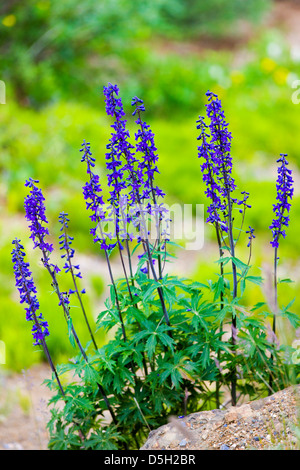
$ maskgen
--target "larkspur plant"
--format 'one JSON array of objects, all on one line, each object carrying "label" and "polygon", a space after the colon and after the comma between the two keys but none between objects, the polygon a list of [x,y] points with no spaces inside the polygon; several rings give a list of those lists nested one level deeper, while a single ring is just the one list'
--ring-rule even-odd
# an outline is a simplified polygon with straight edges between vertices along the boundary
[{"label": "larkspur plant", "polygon": [[[103,88],[106,112],[114,120],[105,158],[109,194],[107,202],[104,197],[90,143],[84,141],[80,149],[88,180],[81,189],[92,224],[90,231],[92,240],[105,255],[110,283],[110,295],[105,302],[105,309],[97,316],[95,333],[88,322],[82,297],[85,292],[80,288],[81,270],[75,260],[74,237],[69,234],[68,214],[61,212],[59,216],[60,228],[59,243],[63,264],[62,268],[50,261],[55,246],[47,241],[49,234],[44,197],[37,181],[30,179],[24,184],[31,190],[25,200],[25,210],[34,247],[41,249],[43,265],[49,273],[51,285],[58,298],[58,306],[67,321],[69,339],[76,353],[72,361],[58,366],[54,365],[47,348],[48,324],[39,312],[39,303],[23,247],[16,239],[12,256],[21,302],[27,302],[26,318],[34,323],[35,344],[43,347],[54,376],[46,384],[55,392],[49,403],[52,407],[48,427],[50,434],[49,449],[138,449],[145,440],[149,431],[165,423],[170,415],[184,416],[189,413],[221,406],[221,398],[229,392],[234,405],[246,395],[252,398],[282,388],[291,377],[299,376],[299,365],[292,363],[293,348],[269,340],[268,323],[273,314],[287,316],[295,329],[299,324],[299,318],[286,308],[276,312],[265,309],[266,304],[257,304],[250,311],[243,304],[244,291],[249,282],[261,285],[262,278],[250,275],[250,263],[255,235],[252,226],[244,232],[249,255],[246,263],[235,256],[237,244],[242,238],[249,193],[242,190],[240,199],[236,196],[237,188],[233,175],[233,163],[231,155],[231,139],[221,102],[215,94],[208,92],[207,117],[200,117],[196,126],[200,129],[198,155],[208,201],[207,222],[215,228],[220,272],[216,280],[203,283],[170,275],[164,271],[172,244],[167,228],[171,216],[163,202],[165,194],[155,181],[158,171],[158,155],[151,127],[140,117],[146,110],[143,101],[136,96],[131,100],[137,128],[134,138],[135,145],[131,142],[119,89],[116,85],[109,84]],[[274,205],[275,217],[271,226],[276,268],[279,236],[285,236],[292,192],[291,172],[287,168],[286,155],[281,155],[277,191],[278,204]],[[78,299],[91,339],[84,348],[81,343],[72,320],[72,294]],[[123,274],[122,278],[115,278],[110,258],[114,252],[119,257]],[[110,333],[111,339],[99,348],[95,339],[98,330]],[[67,292],[60,291],[59,282],[62,275],[71,277],[73,285]],[[149,237],[148,222],[154,216],[155,238]],[[232,337],[227,341],[228,326]],[[227,265],[232,267],[229,273],[224,270]],[[70,373],[77,379],[70,382]]]}]

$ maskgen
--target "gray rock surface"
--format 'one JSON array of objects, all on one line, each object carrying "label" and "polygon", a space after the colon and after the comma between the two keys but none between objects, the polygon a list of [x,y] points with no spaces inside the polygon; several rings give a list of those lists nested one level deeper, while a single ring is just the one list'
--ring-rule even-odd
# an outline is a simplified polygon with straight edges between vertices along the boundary
[{"label": "gray rock surface", "polygon": [[166,450],[170,449],[187,450],[224,450],[271,449],[300,449],[299,441],[297,439],[297,427],[299,433],[300,425],[300,385],[287,388],[272,395],[255,401],[245,403],[239,406],[194,413],[182,418],[170,417],[168,423],[155,430],[151,431],[141,450]]}]

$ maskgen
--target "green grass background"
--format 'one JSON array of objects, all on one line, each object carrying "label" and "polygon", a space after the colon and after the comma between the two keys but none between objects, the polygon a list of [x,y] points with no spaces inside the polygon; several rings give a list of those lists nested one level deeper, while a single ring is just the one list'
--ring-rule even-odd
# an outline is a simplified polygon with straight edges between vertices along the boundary
[{"label": "green grass background", "polygon": [[[38,253],[33,251],[24,215],[23,204],[26,193],[23,182],[30,177],[39,180],[45,196],[51,236],[57,249],[55,256],[59,259],[57,238],[59,233],[58,215],[61,210],[69,213],[71,230],[77,254],[102,259],[89,234],[90,222],[82,196],[82,187],[86,180],[85,167],[80,161],[80,148],[83,138],[90,142],[105,191],[104,153],[110,134],[110,121],[105,114],[102,88],[109,80],[119,85],[132,138],[136,129],[130,107],[131,97],[137,95],[144,100],[146,108],[145,118],[155,133],[159,156],[158,184],[165,190],[167,203],[206,204],[197,151],[196,119],[205,113],[205,93],[209,89],[217,93],[221,99],[233,138],[232,151],[235,178],[239,189],[249,191],[251,208],[247,213],[245,230],[250,224],[256,231],[253,250],[253,274],[259,275],[265,264],[273,264],[273,253],[269,243],[271,234],[268,228],[272,220],[272,205],[275,201],[276,161],[280,153],[287,153],[295,178],[295,192],[291,212],[291,221],[286,238],[280,245],[280,276],[294,278],[295,283],[279,286],[280,302],[286,304],[295,296],[294,311],[299,312],[299,300],[296,295],[299,288],[300,200],[298,187],[300,159],[299,119],[300,105],[292,103],[293,83],[300,75],[300,60],[292,54],[283,34],[274,29],[256,28],[251,38],[236,49],[202,50],[198,53],[190,46],[203,37],[216,37],[216,28],[208,31],[196,30],[190,38],[188,23],[180,26],[168,15],[164,25],[149,24],[149,16],[142,12],[133,32],[125,26],[102,37],[90,24],[94,42],[85,52],[77,43],[69,45],[79,52],[78,59],[62,47],[50,49],[51,54],[38,61],[28,59],[28,49],[22,50],[22,28],[34,1],[26,6],[19,5],[16,11],[3,10],[0,17],[2,44],[7,43],[18,62],[14,63],[5,48],[1,49],[2,65],[1,72],[6,85],[6,104],[0,106],[0,283],[0,338],[6,345],[6,367],[17,371],[43,359],[41,351],[33,348],[31,334],[15,288],[11,260],[12,238],[19,237],[25,245],[36,283],[42,312],[50,324],[49,348],[57,362],[73,353],[68,341],[66,327],[48,279],[40,264]],[[86,300],[90,319],[94,318],[106,287],[104,276],[88,269],[81,284],[89,288]],[[199,281],[206,281],[217,273],[216,258],[207,259],[204,247],[196,267],[189,274]],[[61,28],[74,42],[81,30],[61,14]],[[245,293],[245,303],[250,306],[264,298],[260,288],[254,286]],[[78,308],[74,308],[74,320],[83,343],[89,339]],[[38,8],[47,19],[60,11],[50,12],[49,2],[41,1]],[[242,235],[238,255],[247,261],[247,239]],[[214,243],[213,233],[208,226],[205,244]],[[288,342],[293,340],[295,332],[287,328]],[[188,53],[183,54],[177,44],[188,46]],[[10,37],[14,29],[19,32],[14,41]],[[62,277],[62,285],[68,286],[68,281]],[[98,341],[106,340],[100,331]],[[233,17],[229,21],[231,26],[237,18]],[[95,3],[88,2],[92,9]],[[220,45],[223,38],[217,37]],[[125,48],[124,39],[129,39]],[[148,27],[143,21],[147,17]]]}]

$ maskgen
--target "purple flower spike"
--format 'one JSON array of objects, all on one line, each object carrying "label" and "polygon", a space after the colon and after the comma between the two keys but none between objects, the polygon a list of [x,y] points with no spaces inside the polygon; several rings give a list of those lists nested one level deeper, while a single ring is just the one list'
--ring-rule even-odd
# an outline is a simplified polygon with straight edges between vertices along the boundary
[{"label": "purple flower spike", "polygon": [[37,291],[34,282],[32,278],[32,274],[29,269],[29,263],[24,261],[25,255],[24,248],[18,239],[16,239],[12,242],[15,247],[12,251],[12,261],[14,265],[14,270],[16,285],[20,295],[20,304],[26,303],[28,305],[25,309],[26,313],[26,320],[34,322],[32,329],[32,333],[34,340],[34,345],[41,345],[43,342],[46,336],[49,336],[48,323],[43,318],[42,313],[38,313],[40,308],[39,302],[36,295]]},{"label": "purple flower spike", "polygon": [[293,185],[292,170],[287,168],[288,162],[286,158],[288,154],[280,154],[280,158],[276,162],[281,164],[280,165],[277,170],[278,176],[276,184],[277,193],[276,200],[279,201],[275,204],[273,204],[273,210],[275,217],[272,223],[269,228],[270,228],[272,232],[273,238],[270,243],[271,243],[272,247],[277,248],[279,247],[279,238],[281,234],[285,239],[286,235],[284,227],[288,227],[289,223],[289,213],[291,205],[289,201],[292,199],[294,190]]},{"label": "purple flower spike", "polygon": [[[86,162],[87,166],[87,173],[89,176],[89,180],[83,187],[83,195],[86,202],[86,209],[91,211],[90,219],[96,224],[100,224],[106,221],[107,219],[104,207],[104,203],[102,193],[102,189],[99,180],[99,176],[92,171],[92,169],[95,165],[95,160],[92,156],[90,145],[84,140],[81,146],[80,152],[84,152],[80,162]],[[99,230],[97,233],[97,225],[90,230],[94,240],[94,243],[99,242],[101,246],[101,249],[108,250],[112,249],[115,245],[115,243],[110,243],[106,241],[104,236],[99,235]]]},{"label": "purple flower spike", "polygon": [[[107,114],[113,116],[115,121],[111,126],[114,131],[111,135],[109,142],[106,147],[108,151],[106,154],[106,167],[108,171],[108,186],[111,188],[109,202],[118,209],[121,192],[127,188],[126,179],[124,176],[125,171],[134,172],[134,164],[136,160],[132,151],[133,147],[128,140],[129,138],[129,133],[125,126],[127,122],[124,118],[125,114],[122,102],[119,96],[119,91],[118,87],[109,83],[107,87],[104,87],[104,92]],[[124,159],[124,163],[122,162],[122,158]]]},{"label": "purple flower spike", "polygon": [[24,202],[25,212],[25,217],[30,223],[29,227],[31,232],[30,238],[34,241],[34,248],[39,247],[42,251],[46,251],[49,255],[53,250],[53,245],[48,243],[44,240],[46,235],[49,235],[49,230],[42,224],[48,224],[48,221],[46,217],[45,212],[44,197],[41,190],[36,185],[39,181],[31,178],[25,182],[25,186],[30,188],[30,194],[26,197]]},{"label": "purple flower spike", "polygon": [[219,179],[220,166],[219,159],[215,156],[214,147],[209,140],[208,127],[205,123],[203,117],[199,116],[197,123],[197,129],[200,129],[200,134],[197,139],[201,141],[201,145],[198,148],[198,158],[203,159],[203,162],[200,167],[201,169],[203,181],[206,186],[205,194],[211,201],[207,209],[208,215],[207,220],[206,218],[207,223],[217,224],[224,232],[228,231],[227,226],[221,218],[221,214],[225,213],[226,209],[226,204],[222,197],[222,191]]},{"label": "purple flower spike", "polygon": [[[82,278],[80,271],[80,265],[73,265],[71,261],[75,254],[75,250],[71,247],[72,241],[73,243],[74,238],[70,236],[67,232],[69,219],[67,213],[61,212],[59,216],[59,221],[62,226],[60,230],[62,232],[59,238],[60,249],[65,251],[61,256],[61,259],[66,258],[63,268],[67,274],[71,269],[75,277]],[[71,293],[73,292],[69,292],[69,294]]]},{"label": "purple flower spike", "polygon": [[239,210],[242,214],[247,207],[251,207],[246,202],[249,196],[248,192],[242,192],[243,199],[239,200],[233,197],[236,187],[232,172],[231,144],[232,136],[228,129],[228,123],[226,122],[222,105],[216,94],[209,91],[205,94],[208,98],[208,104],[206,104],[206,112],[208,120],[208,124],[205,123],[204,117],[199,116],[197,123],[197,129],[200,129],[200,134],[197,139],[202,143],[198,148],[198,157],[202,159],[201,169],[206,189],[205,194],[212,201],[207,209],[208,215],[207,222],[218,225],[219,229],[224,232],[230,231],[230,227],[232,215],[232,207],[234,203],[244,208]]},{"label": "purple flower spike", "polygon": [[139,128],[135,135],[136,145],[136,151],[142,155],[142,159],[139,163],[139,174],[144,183],[143,192],[140,199],[145,200],[152,198],[155,205],[156,203],[156,198],[166,196],[161,189],[154,184],[155,174],[159,173],[157,165],[158,158],[157,149],[154,140],[154,134],[148,124],[141,119],[141,112],[146,111],[142,100],[136,97],[133,97],[131,105],[135,107],[133,114],[133,117],[136,113],[138,116],[137,120],[135,121]]}]

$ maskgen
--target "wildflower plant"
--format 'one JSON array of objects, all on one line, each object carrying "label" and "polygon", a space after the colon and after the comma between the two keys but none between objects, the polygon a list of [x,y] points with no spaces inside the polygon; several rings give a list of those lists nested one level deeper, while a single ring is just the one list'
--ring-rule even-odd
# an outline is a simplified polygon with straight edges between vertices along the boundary
[{"label": "wildflower plant", "polygon": [[[105,153],[106,180],[98,176],[90,142],[83,141],[80,151],[87,179],[82,188],[82,193],[92,225],[90,229],[91,241],[98,246],[106,261],[110,292],[103,310],[97,315],[95,332],[89,322],[84,305],[85,290],[80,288],[81,270],[76,260],[76,239],[69,231],[69,216],[62,211],[57,219],[61,227],[58,241],[51,243],[44,197],[38,181],[29,179],[25,184],[29,191],[24,204],[33,246],[41,251],[42,264],[49,274],[49,281],[57,298],[57,314],[63,314],[67,324],[69,340],[74,348],[74,358],[66,364],[54,366],[47,349],[48,323],[39,312],[39,305],[28,264],[24,260],[25,252],[19,240],[15,240],[12,258],[21,301],[26,303],[26,318],[34,323],[33,330],[36,345],[42,346],[50,363],[53,376],[47,383],[54,393],[50,401],[51,418],[48,424],[50,434],[49,449],[138,449],[145,440],[149,431],[165,423],[169,415],[180,415],[220,406],[223,395],[229,392],[231,404],[235,405],[245,395],[253,397],[281,387],[285,378],[295,366],[290,359],[294,351],[269,341],[266,320],[269,314],[256,305],[250,311],[243,304],[243,295],[248,281],[261,285],[262,279],[250,274],[251,255],[255,236],[252,226],[244,232],[249,256],[245,263],[236,256],[237,245],[242,237],[249,195],[245,190],[238,198],[231,154],[231,139],[221,102],[215,94],[207,92],[206,117],[198,117],[197,126],[200,132],[198,154],[207,200],[207,221],[215,229],[220,270],[217,280],[203,283],[171,275],[164,271],[172,243],[169,232],[170,216],[164,200],[165,192],[155,183],[159,165],[154,133],[141,116],[147,111],[142,99],[134,97],[131,103],[137,129],[132,140],[128,130],[126,116],[118,87],[109,83],[103,90],[106,113],[112,121],[112,131]],[[274,208],[276,217],[272,224],[274,248],[288,221],[289,200],[292,196],[291,179],[286,160],[282,155],[278,184],[278,204]],[[83,346],[72,318],[72,296],[76,296],[91,340]],[[111,261],[112,254],[119,259],[123,275],[116,278]],[[95,339],[97,331],[111,333],[106,343],[100,346]],[[60,249],[62,266],[53,263],[51,259],[57,243]],[[62,291],[59,280],[67,275],[73,286],[67,291]],[[284,312],[295,328],[300,321],[294,314]],[[150,220],[154,220],[155,234],[151,237]],[[102,189],[107,184],[109,194],[106,201]],[[229,327],[231,339],[225,338]],[[271,372],[273,382],[267,381]]]}]

